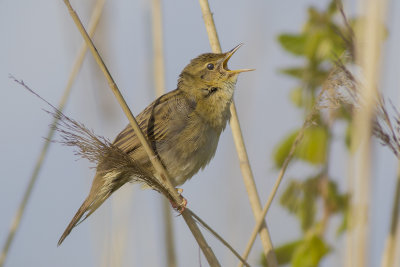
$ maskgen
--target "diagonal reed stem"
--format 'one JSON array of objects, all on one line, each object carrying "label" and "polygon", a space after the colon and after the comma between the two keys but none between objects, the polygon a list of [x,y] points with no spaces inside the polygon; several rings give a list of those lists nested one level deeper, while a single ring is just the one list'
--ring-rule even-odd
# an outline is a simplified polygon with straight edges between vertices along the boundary
[{"label": "diagonal reed stem", "polygon": [[[245,251],[242,255],[242,258],[246,260],[248,257],[260,229],[263,224],[266,215],[281,183],[284,175],[298,145],[301,141],[304,134],[304,130],[306,126],[306,122],[300,131],[297,135],[295,140],[291,147],[291,149],[283,164],[273,188],[263,209],[260,216],[257,218],[255,227],[254,227],[250,238],[247,244]],[[242,266],[241,262],[238,266],[241,267]],[[309,118],[313,117],[311,114]]]},{"label": "diagonal reed stem", "polygon": [[[253,175],[250,165],[239,122],[235,105],[233,102],[230,107],[231,115],[230,124],[240,164],[242,174],[254,216],[257,221],[261,214],[261,202],[258,194]],[[213,18],[209,5],[208,0],[199,0],[200,5],[209,39],[210,45],[214,53],[221,53],[221,48]],[[271,240],[264,218],[261,224],[260,236],[268,264],[272,267],[277,266],[276,256],[274,252]]]},{"label": "diagonal reed stem", "polygon": [[[38,177],[49,148],[55,131],[54,127],[50,127],[41,151],[38,157],[27,187],[12,223],[5,243],[2,250],[0,258],[0,267],[4,265],[9,249],[13,241],[20,224],[23,215]],[[83,42],[76,57],[75,61],[62,97],[57,108],[61,111],[63,110],[69,97],[73,83],[81,67],[87,50],[87,46],[85,42]],[[89,24],[89,35],[93,36],[102,12],[105,0],[98,0],[93,10]],[[53,119],[52,125],[56,124],[58,119]]]},{"label": "diagonal reed stem", "polygon": [[[271,192],[265,205],[264,206],[260,216],[256,221],[256,225],[253,229],[251,236],[247,244],[245,251],[242,256],[243,259],[247,259],[252,247],[254,243],[258,232],[259,232],[265,217],[267,213],[281,183],[285,174],[289,164],[293,158],[295,152],[298,146],[302,140],[304,135],[304,132],[307,127],[312,124],[313,118],[317,112],[319,108],[319,103],[322,97],[324,92],[322,90],[316,99],[316,103],[311,111],[306,118],[292,145],[288,154],[284,161],[273,188]],[[239,267],[244,265],[238,264]]]},{"label": "diagonal reed stem", "polygon": [[243,263],[246,267],[247,267],[251,266],[246,262],[246,260],[242,258],[238,252],[226,241],[215,231],[198,216],[192,211],[189,209],[187,209],[188,211],[195,220],[196,220],[205,228],[216,238],[226,247]]},{"label": "diagonal reed stem", "polygon": [[[152,0],[151,4],[152,12],[152,31],[153,41],[152,39],[153,47],[153,73],[156,95],[158,98],[165,93],[165,68],[163,48],[164,47],[163,42],[162,7],[161,0]],[[164,227],[164,238],[166,254],[167,258],[166,263],[168,267],[176,267],[177,265],[176,253],[174,236],[172,216],[169,201],[165,198],[161,198],[164,218],[162,224]]]},{"label": "diagonal reed stem", "polygon": [[[63,0],[68,9],[68,10],[78,29],[88,45],[96,61],[107,80],[109,85],[130,123],[130,124],[145,150],[148,155],[150,160],[159,176],[160,181],[168,191],[177,207],[183,207],[183,200],[174,187],[173,187],[168,174],[155,154],[141,130],[135,118],[129,108],[126,102],[118,88],[110,73],[81,22],[78,16],[70,4],[69,0]],[[210,266],[220,266],[220,265],[213,252],[205,240],[197,225],[189,213],[183,211],[182,216],[202,250]]]}]

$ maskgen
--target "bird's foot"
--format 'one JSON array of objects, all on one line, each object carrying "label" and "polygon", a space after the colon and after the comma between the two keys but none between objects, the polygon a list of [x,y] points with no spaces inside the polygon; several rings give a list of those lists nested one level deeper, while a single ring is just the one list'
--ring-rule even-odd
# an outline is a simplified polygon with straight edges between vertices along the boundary
[{"label": "bird's foot", "polygon": [[187,204],[187,200],[182,196],[181,195],[182,200],[181,205],[176,209],[179,213],[179,215],[181,215],[185,209]]},{"label": "bird's foot", "polygon": [[187,200],[180,194],[183,192],[183,189],[179,188],[177,188],[178,194],[179,192],[179,196],[181,199],[181,204],[179,205],[176,204],[175,201],[174,201],[170,199],[171,206],[178,212],[180,216],[185,209],[187,204]]}]

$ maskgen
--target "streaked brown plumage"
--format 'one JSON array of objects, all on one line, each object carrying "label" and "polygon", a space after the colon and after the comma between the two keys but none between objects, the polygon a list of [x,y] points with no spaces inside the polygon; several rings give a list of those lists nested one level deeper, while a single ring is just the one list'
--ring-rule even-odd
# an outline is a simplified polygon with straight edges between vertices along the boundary
[{"label": "streaked brown plumage", "polygon": [[[209,163],[215,153],[220,135],[230,117],[229,107],[231,103],[238,74],[252,69],[228,70],[227,63],[229,59],[241,45],[238,45],[229,52],[220,54],[207,53],[199,56],[191,61],[184,69],[180,75],[178,82],[178,88],[158,98],[136,117],[142,131],[148,139],[152,147],[171,177],[174,186],[181,185]],[[61,237],[58,243],[59,246],[76,225],[85,219],[91,214],[114,192],[127,182],[135,181],[134,177],[138,175],[152,179],[157,179],[152,165],[145,151],[129,124],[116,138],[112,145],[124,153],[129,155],[132,160],[130,171],[113,166],[120,152],[111,151],[98,160],[97,169],[90,192]]]}]

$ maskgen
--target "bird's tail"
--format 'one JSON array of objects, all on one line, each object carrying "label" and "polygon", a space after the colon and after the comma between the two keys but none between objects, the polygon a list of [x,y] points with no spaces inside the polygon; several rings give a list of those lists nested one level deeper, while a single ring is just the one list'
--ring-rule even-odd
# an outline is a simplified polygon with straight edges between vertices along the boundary
[{"label": "bird's tail", "polygon": [[[58,247],[70,233],[72,229],[82,222],[100,207],[111,195],[114,192],[127,182],[129,181],[130,177],[130,172],[127,176],[118,171],[108,171],[105,175],[102,171],[97,173],[93,180],[91,189],[89,194],[78,210],[60,238],[58,242]],[[102,163],[100,163],[97,168],[101,168],[104,167]]]},{"label": "bird's tail", "polygon": [[88,196],[79,209],[63,233],[58,242],[58,246],[60,246],[64,240],[70,233],[75,226],[81,221],[81,219],[83,216],[87,211],[90,204],[89,196]]},{"label": "bird's tail", "polygon": [[63,233],[58,242],[58,246],[60,246],[64,240],[70,233],[74,227],[75,227],[82,222],[88,217],[107,199],[109,195],[105,197],[100,197],[89,194],[89,195],[82,204],[69,224]]}]

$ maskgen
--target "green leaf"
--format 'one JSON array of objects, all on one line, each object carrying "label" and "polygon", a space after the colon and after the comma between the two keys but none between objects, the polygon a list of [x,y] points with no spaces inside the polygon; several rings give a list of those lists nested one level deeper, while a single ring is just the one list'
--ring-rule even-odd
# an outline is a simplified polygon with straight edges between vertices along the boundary
[{"label": "green leaf", "polygon": [[291,67],[287,68],[283,68],[278,71],[289,76],[303,80],[304,78],[304,74],[306,70],[302,67]]},{"label": "green leaf", "polygon": [[305,232],[311,228],[314,225],[317,206],[318,188],[318,177],[312,177],[303,182],[295,180],[290,181],[290,182],[286,189],[280,198],[280,204],[286,208],[287,208],[289,212],[295,214],[299,218],[303,232]]},{"label": "green leaf", "polygon": [[278,36],[278,40],[283,48],[287,51],[295,55],[296,55],[300,56],[305,54],[305,48],[306,36],[304,35],[286,34],[282,34]]},{"label": "green leaf", "polygon": [[345,143],[348,150],[352,149],[351,148],[351,144],[352,128],[352,123],[349,123],[347,126],[345,136]]},{"label": "green leaf", "polygon": [[334,15],[338,10],[337,8],[338,6],[336,2],[337,1],[331,1],[326,12],[328,16],[329,14],[330,16]]},{"label": "green leaf", "polygon": [[[329,138],[327,130],[321,126],[313,126],[304,130],[304,135],[302,141],[299,143],[294,155],[295,158],[303,160],[311,164],[317,165],[325,163],[326,159],[326,154],[328,143],[328,138]],[[284,161],[287,157],[291,149],[293,143],[299,131],[300,130],[296,130],[289,135],[282,141],[278,145],[274,151],[274,160],[277,167],[281,167]]]},{"label": "green leaf", "polygon": [[290,263],[292,259],[294,253],[298,246],[304,242],[303,240],[297,240],[285,244],[275,248],[275,251],[278,263],[279,264],[281,265]]},{"label": "green leaf", "polygon": [[304,132],[304,136],[302,142],[300,142],[296,151],[296,157],[312,164],[321,164],[325,163],[326,159],[326,154],[328,143],[328,132],[324,127],[320,126],[314,126],[307,128]]},{"label": "green leaf", "polygon": [[348,194],[340,194],[339,190],[338,190],[336,182],[330,180],[327,187],[326,203],[331,212],[337,213],[338,212],[344,212],[347,207],[348,199]]},{"label": "green leaf", "polygon": [[310,66],[302,67],[291,67],[280,69],[279,72],[281,73],[297,79],[300,80],[302,85],[305,85],[303,89],[303,87],[297,87],[304,91],[309,88],[311,87],[313,88],[317,88],[321,86],[326,80],[328,76],[329,72],[320,67],[316,65],[311,64]]},{"label": "green leaf", "polygon": [[330,250],[329,246],[320,238],[316,235],[311,235],[298,246],[293,255],[291,263],[293,267],[317,267],[319,263],[323,256],[327,254]]},{"label": "green leaf", "polygon": [[282,165],[283,165],[284,161],[288,155],[290,151],[292,145],[298,133],[298,130],[296,130],[289,135],[283,140],[278,144],[274,151],[273,156],[275,164],[279,169]]},{"label": "green leaf", "polygon": [[318,189],[317,187],[318,181],[315,177],[307,180],[303,183],[303,198],[300,204],[297,214],[300,220],[303,232],[305,232],[312,227],[315,221],[315,218],[317,206],[317,199]]},{"label": "green leaf", "polygon": [[336,235],[339,236],[343,234],[347,229],[348,225],[348,214],[349,213],[345,212],[344,211],[341,224],[339,226],[336,231]]},{"label": "green leaf", "polygon": [[302,187],[302,183],[292,179],[280,198],[280,204],[285,207],[292,213],[297,213],[297,212],[299,208],[299,204],[302,200],[302,194],[303,192]]},{"label": "green leaf", "polygon": [[300,220],[301,224],[302,231],[305,232],[310,229],[313,225],[315,221],[316,207],[316,199],[310,196],[306,195],[305,196],[303,202],[301,202],[300,208],[297,214]]},{"label": "green leaf", "polygon": [[[300,240],[292,241],[290,242],[274,248],[274,249],[277,259],[279,265],[283,265],[288,264],[291,262],[293,255],[295,251],[298,247],[300,245],[305,241],[301,239]],[[263,252],[261,255],[260,265],[263,266],[268,267],[265,255]]]},{"label": "green leaf", "polygon": [[342,234],[347,230],[349,226],[348,223],[349,205],[349,194],[343,194],[342,197],[342,203],[341,201],[342,207],[341,206],[340,211],[342,214],[342,222],[340,226],[338,228],[336,232],[337,236],[341,235]]},{"label": "green leaf", "polygon": [[318,32],[312,32],[308,34],[305,43],[305,53],[308,59],[312,61],[316,59],[320,60],[321,58],[320,54],[319,56],[320,51],[319,51],[322,38],[322,34]]},{"label": "green leaf", "polygon": [[294,89],[290,92],[290,100],[298,107],[302,107],[304,104],[303,93],[303,89],[300,87],[298,87]]}]

